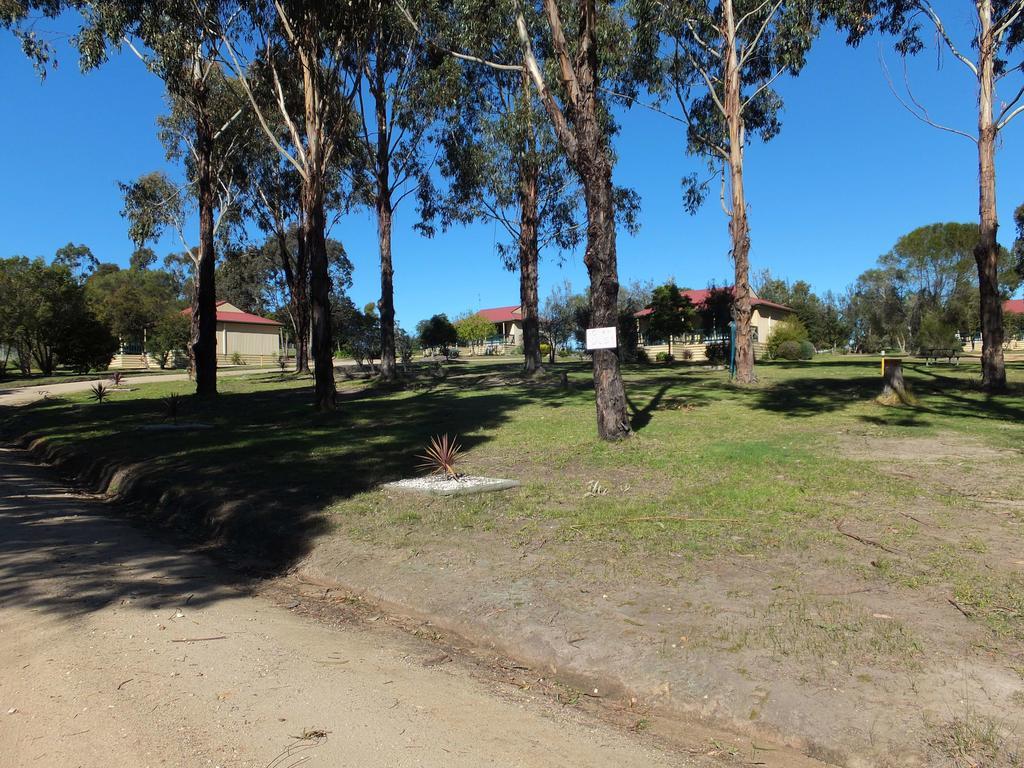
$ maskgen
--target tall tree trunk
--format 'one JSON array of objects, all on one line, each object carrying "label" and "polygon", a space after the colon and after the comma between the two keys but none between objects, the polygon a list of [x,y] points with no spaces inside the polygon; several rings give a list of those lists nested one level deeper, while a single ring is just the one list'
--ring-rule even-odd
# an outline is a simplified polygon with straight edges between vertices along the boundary
[{"label": "tall tree trunk", "polygon": [[535,374],[541,367],[538,284],[538,171],[534,156],[527,151],[520,164],[520,224],[519,241],[520,301],[523,326],[524,370],[527,375]]},{"label": "tall tree trunk", "polygon": [[[616,235],[610,161],[606,149],[602,148],[591,155],[595,162],[583,164],[584,194],[587,206],[587,246],[584,259],[590,279],[591,322],[594,327],[618,327],[618,298],[619,286],[617,273]],[[618,440],[631,434],[624,388],[617,349],[593,350],[593,372],[599,437],[608,440]],[[600,130],[595,120],[593,127],[594,131]]]},{"label": "tall tree trunk", "polygon": [[195,145],[199,218],[199,251],[193,288],[190,349],[195,378],[197,395],[203,397],[215,396],[217,392],[217,357],[214,220],[215,190],[213,159],[214,129],[207,114],[205,86],[199,85],[194,95],[196,106],[196,138]]},{"label": "tall tree trunk", "polygon": [[377,212],[380,261],[381,295],[378,305],[381,330],[381,353],[380,374],[383,381],[393,381],[397,375],[395,335],[395,322],[392,251],[392,229],[393,215],[389,199],[378,200]]},{"label": "tall tree trunk", "polygon": [[325,235],[326,224],[322,189],[318,182],[303,184],[303,229],[302,233],[310,270],[310,298],[312,329],[312,353],[314,360],[315,405],[319,411],[331,411],[335,409],[336,399],[329,293],[330,283]]},{"label": "tall tree trunk", "polygon": [[979,279],[980,317],[983,341],[982,350],[982,385],[988,391],[1001,391],[1006,389],[1006,377],[1002,345],[1004,335],[1002,305],[999,294],[998,275],[999,246],[997,240],[998,222],[996,206],[996,187],[995,154],[998,129],[993,118],[995,65],[998,43],[992,29],[992,0],[982,0],[978,5],[980,26],[979,37],[979,123],[978,142],[979,164],[979,208],[980,216],[979,241],[974,250]]},{"label": "tall tree trunk", "polygon": [[279,255],[289,293],[289,314],[292,320],[296,348],[295,373],[309,373],[309,362],[308,358],[310,323],[310,312],[308,290],[308,261],[301,231],[297,240],[298,251],[294,260],[294,264],[288,247],[287,234],[284,229],[278,229],[277,236]]},{"label": "tall tree trunk", "polygon": [[377,129],[376,142],[376,209],[378,220],[381,292],[378,304],[381,334],[381,352],[380,375],[383,381],[393,381],[397,376],[395,332],[395,324],[392,246],[393,209],[391,198],[390,176],[391,160],[391,134],[387,111],[388,90],[380,49],[375,57],[377,65],[374,75],[373,93],[375,100],[375,116]]},{"label": "tall tree trunk", "polygon": [[752,309],[749,279],[749,253],[750,243],[743,177],[744,143],[745,139],[741,97],[741,74],[738,59],[735,20],[732,0],[724,0],[723,5],[726,45],[724,100],[729,138],[729,164],[731,199],[731,214],[729,224],[734,264],[733,319],[735,323],[735,378],[739,383],[750,384],[756,381],[751,327]]}]

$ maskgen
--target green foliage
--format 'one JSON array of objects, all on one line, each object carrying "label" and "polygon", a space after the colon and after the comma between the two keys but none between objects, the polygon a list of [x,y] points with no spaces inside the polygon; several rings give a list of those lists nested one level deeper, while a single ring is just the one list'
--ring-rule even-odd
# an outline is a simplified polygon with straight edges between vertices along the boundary
[{"label": "green foliage", "polygon": [[800,351],[800,360],[812,360],[816,353],[816,350],[812,342],[806,340],[799,343]]},{"label": "green foliage", "polygon": [[775,325],[767,341],[766,346],[768,356],[772,358],[780,356],[780,348],[782,344],[791,341],[796,343],[798,349],[801,342],[809,341],[807,330],[798,317],[792,317]]},{"label": "green foliage", "polygon": [[656,362],[663,363],[671,363],[675,361],[675,357],[667,352],[658,352],[655,358]]},{"label": "green foliage", "polygon": [[177,308],[176,291],[172,276],[165,271],[134,268],[127,270],[112,270],[94,273],[85,283],[86,296],[90,308],[100,320],[108,325],[115,335],[126,341],[142,339],[144,332],[153,327],[160,318]]},{"label": "green foliage", "polygon": [[417,326],[417,335],[423,347],[441,350],[443,354],[447,354],[449,348],[458,342],[458,332],[445,314],[437,314],[426,320],[420,321]]},{"label": "green foliage", "polygon": [[696,312],[690,299],[682,294],[673,281],[653,289],[649,306],[652,311],[647,317],[647,331],[648,343],[654,343],[681,336],[685,333],[693,330],[696,322]]},{"label": "green foliage", "polygon": [[[381,345],[381,335],[379,319],[373,304],[367,305],[361,312],[347,296],[340,296],[332,304],[332,309],[338,346],[345,351],[361,366],[380,357]],[[396,335],[396,345],[398,340]]]},{"label": "green foliage", "polygon": [[638,348],[636,355],[636,362],[644,364],[648,364],[651,362],[649,354],[646,349],[642,348]]},{"label": "green foliage", "polygon": [[173,354],[177,352],[186,353],[191,331],[189,317],[174,309],[170,309],[164,312],[155,322],[147,335],[147,353],[155,359],[160,368],[166,368]]},{"label": "green foliage", "polygon": [[474,346],[494,335],[495,331],[495,325],[481,314],[467,312],[456,320],[454,324],[457,334],[458,342],[465,345]]},{"label": "green foliage", "polygon": [[231,354],[231,361],[232,365],[240,366],[245,364],[244,359],[240,352],[236,351]]},{"label": "green foliage", "polygon": [[729,361],[730,346],[728,342],[712,342],[705,345],[705,355],[709,364],[716,366],[724,365]]},{"label": "green foliage", "polygon": [[28,373],[31,361],[46,375],[51,375],[59,364],[67,364],[79,371],[106,367],[117,348],[117,341],[108,326],[97,318],[87,305],[85,288],[66,264],[46,265],[42,259],[30,260],[22,256],[0,260],[0,341],[16,349],[23,372]]},{"label": "green foliage", "polygon": [[183,398],[178,392],[173,392],[160,400],[160,410],[163,421],[169,420],[176,425],[182,408]]},{"label": "green foliage", "polygon": [[1004,316],[1004,327],[1007,339],[1024,339],[1024,314],[1018,313],[1006,313]]},{"label": "green foliage", "polygon": [[948,349],[960,350],[962,346],[956,335],[956,330],[943,316],[939,311],[931,310],[925,314],[921,321],[917,337],[917,350]]},{"label": "green foliage", "polygon": [[802,342],[792,339],[786,339],[780,343],[776,349],[774,356],[784,360],[794,361],[802,359]]}]

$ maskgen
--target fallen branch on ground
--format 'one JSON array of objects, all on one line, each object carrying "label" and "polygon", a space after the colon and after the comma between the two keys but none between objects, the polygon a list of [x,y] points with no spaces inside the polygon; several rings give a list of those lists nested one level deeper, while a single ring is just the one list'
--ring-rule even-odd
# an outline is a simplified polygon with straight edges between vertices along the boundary
[{"label": "fallen branch on ground", "polygon": [[170,642],[179,643],[210,641],[226,639],[226,636],[222,635],[221,636],[203,637],[195,638],[173,639]]},{"label": "fallen branch on ground", "polygon": [[602,521],[593,521],[574,524],[569,527],[576,529],[590,526],[613,525],[636,522],[661,522],[665,521],[674,522],[697,522],[720,523],[729,523],[734,524],[742,521],[731,518],[707,518],[664,515],[666,516],[645,516]]},{"label": "fallen branch on ground", "polygon": [[877,541],[845,531],[842,527],[844,520],[839,520],[836,524],[836,530],[843,535],[866,545],[873,546],[892,554],[899,554],[898,550],[893,549]]}]

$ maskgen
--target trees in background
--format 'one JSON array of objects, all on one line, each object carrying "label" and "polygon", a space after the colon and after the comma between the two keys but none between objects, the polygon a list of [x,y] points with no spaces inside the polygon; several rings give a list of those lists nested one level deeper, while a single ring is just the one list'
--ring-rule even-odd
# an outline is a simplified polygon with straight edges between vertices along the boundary
[{"label": "trees in background", "polygon": [[445,314],[436,314],[430,318],[420,321],[417,325],[416,330],[419,341],[424,348],[440,349],[446,357],[450,347],[456,345],[458,341],[458,332]]},{"label": "trees in background", "polygon": [[475,348],[477,344],[483,343],[494,334],[494,324],[479,313],[468,312],[456,319],[454,326],[456,330],[459,343]]},{"label": "trees in background", "polygon": [[654,289],[648,306],[652,312],[648,315],[647,333],[651,340],[668,340],[668,354],[672,354],[672,339],[694,329],[696,320],[696,311],[689,297],[682,294],[674,282],[671,281]]},{"label": "trees in background", "polygon": [[65,263],[47,264],[41,259],[30,260],[24,257],[13,257],[0,260],[0,341],[6,346],[5,365],[12,348],[16,353],[22,373],[29,374],[33,364],[45,375],[52,375],[60,364],[80,372],[107,367],[118,346],[118,341],[107,324],[98,319],[88,305],[85,286]]}]

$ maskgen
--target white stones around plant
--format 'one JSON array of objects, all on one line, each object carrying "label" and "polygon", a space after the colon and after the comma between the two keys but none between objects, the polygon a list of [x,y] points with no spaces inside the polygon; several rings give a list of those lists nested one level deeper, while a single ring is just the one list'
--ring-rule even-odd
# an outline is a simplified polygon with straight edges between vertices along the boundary
[{"label": "white stones around plant", "polygon": [[449,479],[439,475],[430,475],[425,477],[411,478],[387,483],[382,486],[389,489],[447,496],[474,494],[503,490],[518,487],[519,483],[513,480],[476,476],[463,475],[455,479]]}]

